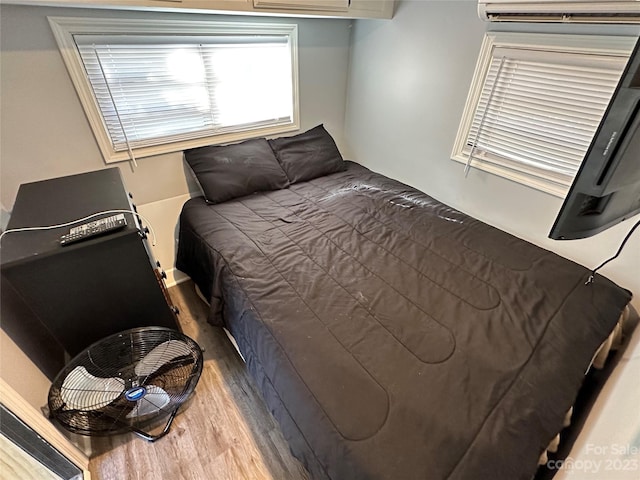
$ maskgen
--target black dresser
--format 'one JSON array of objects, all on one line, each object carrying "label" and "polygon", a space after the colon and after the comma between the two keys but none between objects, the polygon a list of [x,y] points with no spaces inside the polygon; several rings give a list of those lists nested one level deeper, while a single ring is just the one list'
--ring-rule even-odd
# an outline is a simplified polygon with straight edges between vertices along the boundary
[{"label": "black dresser", "polygon": [[[174,308],[170,303],[159,267],[155,265],[147,245],[145,229],[132,213],[125,213],[126,227],[109,233],[64,246],[60,245],[60,237],[78,224],[47,230],[9,233],[4,236],[0,250],[2,305],[2,328],[49,378],[53,378],[69,357],[74,356],[91,344],[106,336],[129,328],[155,325],[178,329]],[[131,210],[132,206],[117,167],[103,170],[20,185],[8,229],[60,224],[106,210]],[[81,223],[116,214],[111,212]]]}]

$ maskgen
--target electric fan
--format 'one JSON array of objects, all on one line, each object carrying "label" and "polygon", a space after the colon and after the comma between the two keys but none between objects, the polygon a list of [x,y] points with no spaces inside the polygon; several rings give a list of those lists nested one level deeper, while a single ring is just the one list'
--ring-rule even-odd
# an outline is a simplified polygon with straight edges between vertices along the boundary
[{"label": "electric fan", "polygon": [[[152,442],[167,434],[180,406],[189,396],[196,386],[203,367],[202,351],[195,341],[177,331],[162,327],[146,327],[128,330],[109,336],[93,344],[71,360],[56,377],[49,391],[48,403],[51,416],[69,431],[84,435],[111,435],[130,431]],[[154,435],[145,431],[167,416],[167,421],[161,433]]]}]

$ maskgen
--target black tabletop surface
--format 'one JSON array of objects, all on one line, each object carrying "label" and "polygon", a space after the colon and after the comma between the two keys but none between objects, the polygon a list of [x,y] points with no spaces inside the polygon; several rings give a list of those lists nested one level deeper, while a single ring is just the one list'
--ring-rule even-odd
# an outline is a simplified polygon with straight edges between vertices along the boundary
[{"label": "black tabletop surface", "polygon": [[[88,216],[95,213],[107,210],[130,210],[130,204],[124,187],[119,169],[114,167],[96,171],[23,184],[19,188],[10,220],[7,229],[61,224]],[[34,256],[55,253],[63,249],[83,248],[95,238],[64,247],[60,247],[60,236],[68,232],[71,227],[113,215],[106,213],[72,225],[48,230],[8,233],[3,237],[0,252],[0,259],[3,266],[15,262],[27,260]],[[133,215],[126,214],[127,225],[126,229],[110,234],[115,235],[126,234],[136,230]]]}]

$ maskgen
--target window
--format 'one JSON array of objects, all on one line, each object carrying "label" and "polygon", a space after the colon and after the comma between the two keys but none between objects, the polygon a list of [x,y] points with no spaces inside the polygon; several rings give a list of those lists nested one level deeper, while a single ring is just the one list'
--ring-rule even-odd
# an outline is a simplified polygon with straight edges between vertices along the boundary
[{"label": "window", "polygon": [[106,19],[52,18],[50,22],[71,76],[106,162],[117,161],[175,151],[215,143],[223,143],[251,137],[280,133],[298,128],[297,64],[296,49],[297,27],[293,25],[199,22],[127,21]]},{"label": "window", "polygon": [[635,42],[634,37],[615,37],[535,34],[493,33],[485,37],[451,158],[466,164],[465,173],[471,166],[561,197],[565,196],[582,161],[619,80]]}]

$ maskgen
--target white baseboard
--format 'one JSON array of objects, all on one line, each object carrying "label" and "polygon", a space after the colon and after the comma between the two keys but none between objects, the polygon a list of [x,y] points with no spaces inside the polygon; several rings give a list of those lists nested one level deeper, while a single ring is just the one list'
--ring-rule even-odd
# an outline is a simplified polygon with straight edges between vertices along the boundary
[{"label": "white baseboard", "polygon": [[184,273],[175,268],[172,268],[165,271],[167,278],[165,279],[165,283],[168,288],[172,287],[176,285],[184,282],[190,279],[190,277]]}]

